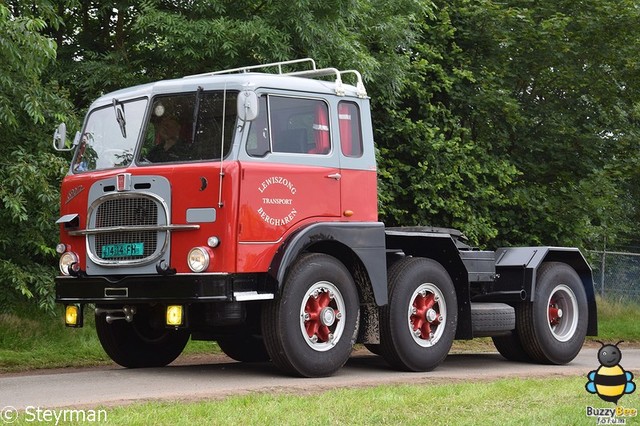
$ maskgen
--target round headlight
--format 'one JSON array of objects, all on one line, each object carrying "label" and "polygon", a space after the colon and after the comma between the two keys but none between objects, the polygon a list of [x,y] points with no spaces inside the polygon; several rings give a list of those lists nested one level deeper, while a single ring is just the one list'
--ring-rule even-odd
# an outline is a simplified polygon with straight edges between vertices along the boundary
[{"label": "round headlight", "polygon": [[197,273],[205,271],[208,268],[210,260],[210,256],[208,252],[205,248],[201,247],[195,247],[189,252],[188,257],[188,263],[189,267],[192,271]]},{"label": "round headlight", "polygon": [[70,271],[73,264],[78,262],[78,257],[75,253],[71,252],[65,252],[60,258],[59,262],[59,266],[60,270],[63,275],[70,275]]}]

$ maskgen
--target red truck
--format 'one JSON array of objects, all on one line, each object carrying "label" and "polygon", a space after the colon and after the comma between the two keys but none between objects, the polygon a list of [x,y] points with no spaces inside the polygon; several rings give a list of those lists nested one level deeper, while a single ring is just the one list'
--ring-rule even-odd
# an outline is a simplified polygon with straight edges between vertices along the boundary
[{"label": "red truck", "polygon": [[428,227],[388,228],[378,220],[376,160],[369,100],[359,72],[317,67],[311,58],[215,72],[136,86],[101,96],[90,107],[81,131],[67,144],[64,124],[54,134],[55,149],[76,150],[69,171],[62,183],[60,229],[60,274],[55,280],[57,302],[64,304],[66,325],[82,327],[84,308],[91,305],[101,345],[115,362],[128,368],[168,365],[181,353],[189,339],[215,341],[230,358],[246,362],[271,361],[287,374],[311,377],[330,376],[345,364],[355,343],[361,343],[399,370],[430,371],[444,360],[454,340],[491,336],[499,353],[511,360],[556,364],[571,362],[588,336],[597,334],[596,304],[590,267],[577,248],[543,247],[500,248],[494,252],[473,249],[458,230]]}]

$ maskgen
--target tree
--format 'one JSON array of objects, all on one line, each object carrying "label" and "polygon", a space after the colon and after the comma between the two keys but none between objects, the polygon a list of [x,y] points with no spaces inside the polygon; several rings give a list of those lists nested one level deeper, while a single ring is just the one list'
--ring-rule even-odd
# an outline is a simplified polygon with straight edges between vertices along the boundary
[{"label": "tree", "polygon": [[85,107],[99,93],[146,82],[248,65],[308,57],[316,59],[319,66],[333,66],[358,69],[365,72],[368,82],[375,82],[380,93],[390,94],[398,90],[406,63],[395,54],[401,47],[409,44],[413,36],[413,22],[429,9],[419,0],[402,0],[397,2],[353,0],[301,1],[267,1],[263,2],[216,0],[182,1],[147,0],[133,6],[128,2],[108,2],[80,0],[61,7],[68,2],[61,1],[60,13],[64,22],[52,35],[60,43],[58,79],[70,88],[77,107]]},{"label": "tree", "polygon": [[504,159],[496,158],[491,144],[478,139],[463,115],[466,102],[461,96],[461,90],[480,84],[469,68],[468,54],[456,44],[457,29],[452,25],[449,9],[439,6],[420,26],[420,39],[405,53],[411,65],[401,96],[394,102],[383,102],[376,115],[377,137],[380,147],[380,196],[383,215],[388,223],[402,225],[434,225],[461,229],[475,244],[486,244],[497,236],[498,230],[492,210],[510,204],[506,192],[518,173],[515,167]]},{"label": "tree", "polygon": [[32,298],[44,307],[53,307],[53,271],[56,263],[55,246],[57,239],[57,229],[54,223],[59,207],[58,187],[65,168],[64,161],[50,152],[50,141],[54,122],[64,119],[70,111],[70,106],[56,83],[42,78],[48,66],[55,60],[55,42],[40,34],[46,25],[44,20],[25,16],[16,16],[5,6],[0,4],[0,73],[0,132],[3,136],[0,143],[0,225],[0,282],[4,290],[0,293],[0,306],[6,309],[23,298]]},{"label": "tree", "polygon": [[420,41],[406,54],[412,59],[412,69],[399,111],[387,106],[382,154],[386,172],[381,187],[386,190],[384,210],[387,217],[398,222],[448,224],[462,228],[477,244],[490,246],[543,244],[592,246],[606,234],[611,239],[623,239],[638,233],[629,226],[638,216],[637,209],[638,155],[638,95],[634,89],[638,83],[638,42],[634,29],[640,13],[632,1],[502,1],[441,0],[436,2],[437,14],[426,20]]},{"label": "tree", "polygon": [[502,232],[495,243],[525,244],[591,245],[607,234],[611,240],[623,238],[629,231],[629,213],[635,211],[635,200],[628,196],[627,181],[638,173],[630,165],[637,162],[639,148],[636,86],[640,75],[637,62],[628,59],[638,57],[640,47],[634,27],[640,16],[633,1],[550,1],[534,2],[520,0],[505,2],[484,1],[472,3],[462,1],[447,2],[455,12],[452,23],[457,29],[456,43],[467,53],[469,66],[478,84],[465,87],[459,94],[467,103],[460,113],[479,143],[491,144],[495,158],[505,158],[519,170],[519,177],[508,193],[511,203],[494,211],[496,223]]}]

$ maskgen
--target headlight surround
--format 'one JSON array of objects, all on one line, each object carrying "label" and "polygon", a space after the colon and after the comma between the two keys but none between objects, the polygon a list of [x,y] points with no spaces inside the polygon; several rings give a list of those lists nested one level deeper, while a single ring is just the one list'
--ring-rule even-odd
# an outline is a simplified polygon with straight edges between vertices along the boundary
[{"label": "headlight surround", "polygon": [[211,255],[208,250],[204,247],[196,247],[191,249],[188,255],[187,259],[189,268],[194,272],[198,273],[201,272],[206,271],[209,266],[210,262]]},{"label": "headlight surround", "polygon": [[59,262],[59,266],[60,270],[63,275],[70,275],[71,268],[73,264],[78,262],[79,260],[78,256],[72,252],[66,252],[61,255]]}]

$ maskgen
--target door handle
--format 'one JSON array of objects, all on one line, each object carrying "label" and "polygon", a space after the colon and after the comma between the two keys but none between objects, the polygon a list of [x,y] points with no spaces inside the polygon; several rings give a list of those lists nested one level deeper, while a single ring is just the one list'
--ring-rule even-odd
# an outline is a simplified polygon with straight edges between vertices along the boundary
[{"label": "door handle", "polygon": [[338,181],[339,180],[341,179],[341,174],[339,173],[334,173],[326,176],[326,178],[334,179]]}]

